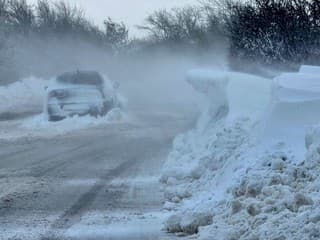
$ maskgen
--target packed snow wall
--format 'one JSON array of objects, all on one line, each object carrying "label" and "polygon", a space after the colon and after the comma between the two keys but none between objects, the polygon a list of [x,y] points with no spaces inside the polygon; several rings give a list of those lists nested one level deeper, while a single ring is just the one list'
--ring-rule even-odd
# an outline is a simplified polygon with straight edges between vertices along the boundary
[{"label": "packed snow wall", "polygon": [[[319,190],[320,133],[318,125],[313,125],[319,123],[317,73],[319,68],[304,66],[299,73],[282,74],[273,81],[236,73],[216,73],[215,71],[201,70],[192,71],[188,78],[194,87],[206,95],[208,103],[196,127],[188,132],[177,137],[172,150],[163,169],[161,180],[165,196],[164,210],[172,214],[165,223],[165,229],[172,233],[196,234],[195,239],[211,240],[232,239],[248,240],[301,239],[320,239]],[[209,111],[209,109],[219,110],[221,106],[228,106],[228,113],[217,118],[217,111]],[[219,86],[214,90],[208,90],[214,86]]]},{"label": "packed snow wall", "polygon": [[164,188],[165,199],[164,210],[174,213],[166,223],[165,227],[170,232],[180,232],[194,233],[198,231],[199,227],[212,223],[212,210],[216,202],[224,198],[226,189],[244,172],[245,166],[239,165],[251,143],[250,137],[256,128],[256,120],[268,105],[271,86],[271,80],[244,74],[199,69],[190,71],[187,76],[187,81],[198,91],[205,95],[206,101],[203,112],[194,129],[175,138],[173,149],[169,156],[167,161],[163,168],[161,180]]},{"label": "packed snow wall", "polygon": [[3,116],[4,119],[6,116],[31,113],[38,113],[42,112],[43,106],[44,92],[44,88],[46,84],[46,80],[30,77],[5,86],[0,86],[0,116]]},{"label": "packed snow wall", "polygon": [[229,105],[227,93],[226,88],[228,84],[229,80],[228,76],[223,72],[213,72],[209,70],[193,70],[188,73],[187,77],[187,81],[192,85],[195,90],[201,93],[205,96],[206,100],[206,104],[205,109],[202,114],[198,122],[198,128],[207,128],[209,124],[213,124],[218,121],[224,118],[228,115],[229,111]]},{"label": "packed snow wall", "polygon": [[224,106],[228,108],[228,114],[224,114],[230,119],[242,116],[251,116],[260,117],[265,111],[267,106],[270,101],[272,82],[271,80],[257,76],[235,72],[231,72],[205,69],[196,69],[188,72],[186,78],[188,82],[192,85],[195,90],[201,93],[205,96],[205,104],[204,108],[206,109],[203,114],[205,115],[207,111],[211,109],[211,113],[207,112],[212,122],[218,117],[212,115],[219,107]]},{"label": "packed snow wall", "polygon": [[267,143],[272,144],[276,142],[286,142],[289,147],[295,149],[295,154],[299,154],[300,159],[304,157],[305,150],[304,139],[305,134],[309,127],[320,122],[320,79],[319,75],[320,71],[320,67],[306,66],[302,66],[299,73],[284,73],[274,79],[271,102],[269,108],[266,113],[264,134],[260,137]]}]

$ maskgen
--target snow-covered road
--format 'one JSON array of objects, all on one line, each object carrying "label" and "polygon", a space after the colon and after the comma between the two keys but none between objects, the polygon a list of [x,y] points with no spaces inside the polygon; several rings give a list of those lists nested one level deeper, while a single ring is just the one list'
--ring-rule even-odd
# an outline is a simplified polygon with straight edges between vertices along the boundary
[{"label": "snow-covered road", "polygon": [[163,215],[159,213],[162,207],[162,197],[158,180],[161,168],[171,148],[173,137],[189,128],[193,121],[188,115],[167,112],[157,113],[150,113],[136,114],[139,121],[103,124],[50,137],[34,136],[26,136],[0,141],[0,239],[150,239],[173,239],[161,233]]}]

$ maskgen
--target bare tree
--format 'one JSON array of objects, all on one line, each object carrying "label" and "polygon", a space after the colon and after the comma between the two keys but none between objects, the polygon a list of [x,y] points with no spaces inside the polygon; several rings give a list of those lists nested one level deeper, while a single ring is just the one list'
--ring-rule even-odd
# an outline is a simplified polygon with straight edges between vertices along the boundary
[{"label": "bare tree", "polygon": [[108,47],[112,48],[110,49],[118,50],[128,45],[129,39],[129,31],[125,24],[123,23],[119,23],[115,22],[110,18],[106,19],[104,22],[105,27],[106,31],[105,36],[105,41]]},{"label": "bare tree", "polygon": [[205,31],[203,27],[204,20],[199,9],[191,7],[187,7],[183,8],[177,8],[170,10],[172,11],[164,10],[156,11],[145,20],[146,24],[144,26],[140,26],[140,28],[149,32],[152,39],[157,42],[165,42],[178,43],[191,41],[195,41],[201,39]]},{"label": "bare tree", "polygon": [[8,10],[7,1],[8,0],[0,0],[0,17],[2,20],[7,17]]},{"label": "bare tree", "polygon": [[222,24],[222,20],[219,15],[219,11],[213,11],[213,8],[206,2],[202,2],[202,5],[194,6],[189,6],[181,8],[176,8],[169,10],[163,10],[157,11],[150,15],[145,21],[145,25],[139,28],[145,30],[149,33],[150,40],[154,42],[155,45],[161,45],[172,46],[176,48],[187,46],[197,50],[214,48],[223,41],[224,35]]},{"label": "bare tree", "polygon": [[34,26],[35,22],[35,17],[34,12],[32,6],[28,4],[26,0],[10,0],[8,3],[8,15],[10,23],[21,31],[25,33],[29,33],[32,27]]},{"label": "bare tree", "polygon": [[37,14],[37,24],[41,31],[45,31],[46,32],[55,30],[56,26],[56,24],[57,14],[55,10],[50,4],[48,0],[39,0],[37,6],[36,10]]},{"label": "bare tree", "polygon": [[60,1],[60,2],[55,3],[56,15],[56,28],[58,32],[62,32],[62,33],[74,30],[77,24],[78,25],[82,22],[84,18],[84,14],[83,11],[75,6],[71,6],[65,2],[64,1]]}]

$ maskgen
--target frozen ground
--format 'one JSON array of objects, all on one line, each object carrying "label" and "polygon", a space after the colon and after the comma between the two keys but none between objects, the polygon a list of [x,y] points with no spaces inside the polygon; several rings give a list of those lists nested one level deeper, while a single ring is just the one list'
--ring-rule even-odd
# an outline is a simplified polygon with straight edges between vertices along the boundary
[{"label": "frozen ground", "polygon": [[[320,71],[313,68],[303,67],[300,74],[286,74],[277,78],[274,83],[265,79],[256,79],[251,83],[252,76],[217,72],[209,70],[198,70],[190,72],[188,79],[195,89],[205,94],[208,99],[208,104],[195,129],[177,137],[173,148],[163,169],[161,180],[165,196],[164,212],[171,214],[165,224],[167,231],[172,233],[195,234],[192,238],[209,240],[229,240],[242,239],[246,240],[273,239],[320,239],[319,194],[320,179],[318,173],[320,155],[319,148],[319,127],[310,127],[320,121],[317,111],[319,88],[314,71]],[[246,86],[243,91],[236,91],[242,86]],[[240,84],[234,89],[235,84]]]}]

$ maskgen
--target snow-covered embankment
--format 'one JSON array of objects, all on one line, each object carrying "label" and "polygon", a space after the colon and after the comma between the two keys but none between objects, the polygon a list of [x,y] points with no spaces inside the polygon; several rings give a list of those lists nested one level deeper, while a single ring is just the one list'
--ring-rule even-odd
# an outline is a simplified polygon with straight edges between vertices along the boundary
[{"label": "snow-covered embankment", "polygon": [[[246,75],[233,73],[218,73],[210,71],[196,71],[189,74],[189,82],[208,97],[209,104],[193,130],[176,138],[173,149],[163,170],[162,181],[166,200],[164,210],[173,213],[165,224],[166,230],[173,233],[198,234],[199,239],[219,240],[224,239],[320,239],[320,212],[318,207],[320,202],[320,163],[320,127],[309,128],[306,137],[302,136],[308,126],[320,121],[317,115],[305,121],[303,116],[293,124],[289,124],[291,133],[287,139],[281,130],[283,122],[290,122],[290,117],[299,111],[300,104],[307,104],[302,113],[306,118],[314,108],[308,104],[309,99],[295,97],[296,103],[292,109],[286,107],[288,97],[293,98],[290,90],[280,78],[291,78],[282,76],[278,78],[271,94],[271,81]],[[306,91],[293,96],[310,96],[311,91]],[[287,112],[285,116],[277,114],[279,107]],[[294,135],[302,138],[298,142]],[[306,73],[301,73],[300,79]]]},{"label": "snow-covered embankment", "polygon": [[29,77],[20,81],[18,81],[9,85],[4,86],[0,86],[0,115],[7,114],[13,114],[34,113],[38,113],[42,112],[43,106],[44,93],[44,89],[46,82],[42,79],[37,78],[33,77]]}]

